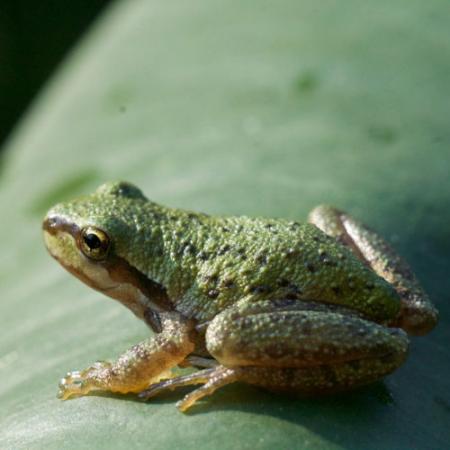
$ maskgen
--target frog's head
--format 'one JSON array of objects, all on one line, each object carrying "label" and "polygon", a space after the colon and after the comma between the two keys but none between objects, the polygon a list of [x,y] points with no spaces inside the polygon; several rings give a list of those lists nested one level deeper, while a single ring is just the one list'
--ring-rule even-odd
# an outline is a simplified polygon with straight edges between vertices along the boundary
[{"label": "frog's head", "polygon": [[137,316],[143,318],[147,311],[162,311],[167,303],[167,296],[162,286],[148,278],[144,273],[143,266],[138,263],[146,258],[144,240],[149,239],[148,230],[144,232],[142,224],[146,223],[145,214],[149,214],[145,207],[149,202],[138,188],[126,182],[115,182],[102,185],[91,195],[70,202],[58,204],[48,211],[43,223],[44,239],[49,252],[61,265],[88,285],[120,301],[133,311]]}]

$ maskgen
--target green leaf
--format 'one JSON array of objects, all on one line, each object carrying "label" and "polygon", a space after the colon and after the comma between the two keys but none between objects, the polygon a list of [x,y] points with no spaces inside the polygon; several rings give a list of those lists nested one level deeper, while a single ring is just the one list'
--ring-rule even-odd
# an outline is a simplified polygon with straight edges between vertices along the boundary
[{"label": "green leaf", "polygon": [[[1,449],[164,448],[201,449],[444,449],[450,441],[449,277],[450,257],[450,162],[449,103],[450,43],[449,11],[447,1],[383,0],[375,2],[255,1],[156,1],[148,2],[118,2],[99,22],[61,68],[9,142],[0,183],[1,244],[0,263],[1,300],[0,305],[0,445]],[[97,359],[111,358],[148,335],[148,330],[122,307],[71,278],[45,253],[40,230],[41,216],[54,202],[85,193],[107,179],[126,179],[139,185],[149,197],[163,203],[212,213],[259,215],[301,219],[317,203],[330,203],[349,211],[383,233],[409,261],[440,310],[442,323],[428,336],[413,340],[409,361],[383,383],[337,397],[302,400],[279,396],[244,385],[227,386],[183,416],[174,407],[179,391],[146,404],[135,401],[134,396],[91,396],[64,402],[55,399],[57,381],[67,370],[83,368]]]}]

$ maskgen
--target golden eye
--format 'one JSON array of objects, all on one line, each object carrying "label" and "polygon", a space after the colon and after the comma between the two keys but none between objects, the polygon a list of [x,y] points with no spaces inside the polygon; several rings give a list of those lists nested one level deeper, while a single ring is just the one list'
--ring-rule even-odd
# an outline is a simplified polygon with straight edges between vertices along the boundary
[{"label": "golden eye", "polygon": [[96,260],[100,260],[104,259],[107,255],[110,245],[110,240],[107,234],[103,231],[97,228],[93,227],[85,227],[81,232],[80,247],[83,253],[89,258]]}]

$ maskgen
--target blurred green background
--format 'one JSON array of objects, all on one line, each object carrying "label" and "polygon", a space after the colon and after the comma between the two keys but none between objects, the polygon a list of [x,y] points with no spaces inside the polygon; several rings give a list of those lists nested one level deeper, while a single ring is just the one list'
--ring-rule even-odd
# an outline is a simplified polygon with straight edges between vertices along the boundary
[{"label": "blurred green background", "polygon": [[43,84],[48,78],[61,60],[74,44],[80,36],[98,15],[103,8],[109,4],[111,0],[95,0],[72,2],[63,2],[55,0],[2,0],[0,8],[0,148],[15,124],[22,115]]},{"label": "blurred green background", "polygon": [[[443,450],[450,441],[450,296],[450,152],[450,25],[450,7],[447,0],[385,0],[371,1],[257,0],[123,1],[112,3],[84,36],[39,95],[6,144],[0,178],[0,449],[152,448],[214,449],[384,449]],[[183,416],[173,406],[181,392],[143,404],[128,396],[91,396],[65,402],[55,399],[58,379],[70,370],[83,368],[96,360],[112,358],[150,333],[122,306],[76,281],[45,253],[40,228],[43,215],[53,203],[89,192],[109,179],[125,179],[139,185],[150,198],[164,204],[218,214],[241,214],[302,219],[318,203],[330,203],[347,210],[376,229],[407,259],[440,311],[440,323],[430,335],[412,340],[411,353],[404,366],[383,381],[354,393],[323,399],[296,400],[240,385],[228,386]]]}]

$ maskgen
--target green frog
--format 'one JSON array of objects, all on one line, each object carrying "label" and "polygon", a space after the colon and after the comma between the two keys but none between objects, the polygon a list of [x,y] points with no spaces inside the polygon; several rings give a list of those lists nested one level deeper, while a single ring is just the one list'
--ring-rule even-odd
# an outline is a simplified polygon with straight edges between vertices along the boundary
[{"label": "green frog", "polygon": [[[59,383],[59,397],[65,399],[98,390],[120,393],[137,393],[140,398],[147,399],[162,391],[188,385],[201,385],[178,402],[179,410],[185,411],[201,398],[230,383],[238,381],[277,391],[314,395],[338,392],[373,382],[394,371],[406,360],[409,341],[407,334],[424,335],[437,324],[438,314],[408,266],[381,237],[346,213],[329,206],[319,206],[310,213],[307,223],[280,219],[214,216],[162,206],[147,199],[137,187],[127,182],[111,182],[102,185],[91,195],[56,205],[48,212],[43,223],[44,239],[50,254],[66,269],[91,287],[121,302],[153,330],[154,335],[129,349],[112,362],[98,362],[84,370],[69,372]],[[180,376],[172,376],[171,368],[193,366],[198,371]]]}]

